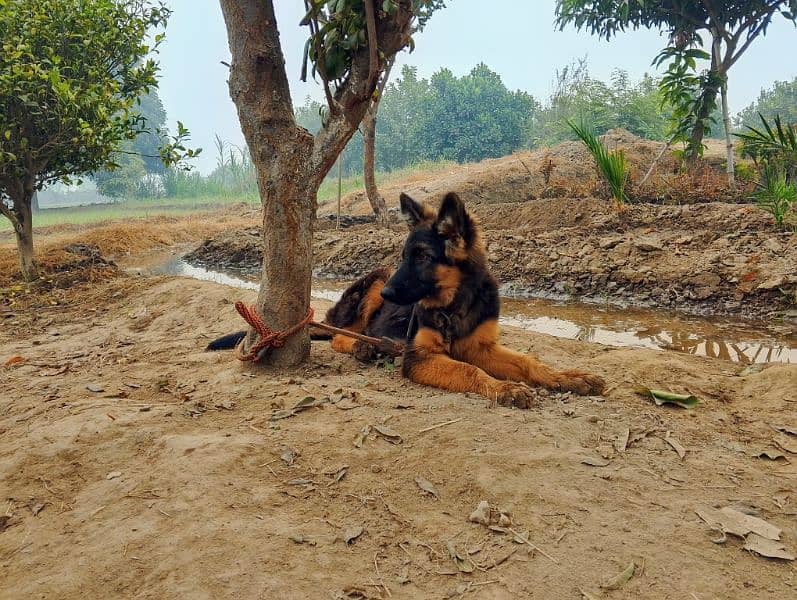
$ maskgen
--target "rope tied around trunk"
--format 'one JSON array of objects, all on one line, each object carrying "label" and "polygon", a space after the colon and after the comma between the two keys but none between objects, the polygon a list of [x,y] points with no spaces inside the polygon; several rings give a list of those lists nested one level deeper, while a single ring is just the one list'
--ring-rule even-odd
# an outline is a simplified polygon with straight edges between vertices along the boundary
[{"label": "rope tied around trunk", "polygon": [[268,348],[280,348],[284,346],[287,339],[298,333],[312,322],[314,314],[312,307],[309,308],[306,317],[297,324],[281,331],[276,331],[267,326],[257,312],[254,305],[248,306],[241,301],[237,301],[234,308],[248,324],[255,330],[259,337],[257,343],[253,345],[248,353],[244,354],[242,350],[245,339],[239,343],[235,350],[236,356],[239,360],[257,362],[260,358],[261,350]]}]

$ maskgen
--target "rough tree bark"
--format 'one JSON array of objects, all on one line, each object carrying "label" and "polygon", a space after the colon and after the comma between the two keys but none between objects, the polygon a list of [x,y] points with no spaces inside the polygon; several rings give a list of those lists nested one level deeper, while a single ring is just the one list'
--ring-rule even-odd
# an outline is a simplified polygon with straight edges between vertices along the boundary
[{"label": "rough tree bark", "polygon": [[39,276],[34,254],[32,224],[32,201],[35,191],[33,178],[25,181],[14,181],[12,185],[4,186],[10,191],[12,206],[7,206],[0,198],[0,211],[12,224],[15,233],[20,267],[24,280],[30,282],[37,280]]},{"label": "rough tree bark", "polygon": [[38,269],[34,257],[33,235],[32,228],[32,212],[30,202],[19,202],[18,209],[15,201],[15,211],[18,223],[14,225],[16,236],[20,263],[20,267],[24,280],[30,282],[34,281],[39,278]]},{"label": "rough tree bark", "polygon": [[387,227],[389,223],[389,217],[385,200],[377,188],[375,177],[375,141],[378,110],[382,95],[393,65],[393,61],[389,61],[381,80],[377,91],[363,119],[362,129],[364,144],[363,169],[366,194],[379,226]]},{"label": "rough tree bark", "polygon": [[[364,117],[376,85],[376,79],[370,76],[373,68],[367,47],[355,54],[350,74],[336,90],[334,100],[335,106],[322,128],[315,137],[296,124],[272,0],[220,0],[225,21],[232,58],[229,87],[256,170],[263,211],[263,268],[257,310],[272,328],[281,330],[296,324],[304,318],[309,307],[312,266],[312,239],[318,187]],[[389,18],[377,22],[377,37],[383,56],[391,57],[406,44],[412,4],[406,0],[400,0],[398,11]],[[309,354],[309,337],[305,331],[290,338],[283,348],[273,350],[260,362],[277,366],[291,366],[302,363]],[[255,334],[251,329],[243,345],[246,352],[254,342]]]}]

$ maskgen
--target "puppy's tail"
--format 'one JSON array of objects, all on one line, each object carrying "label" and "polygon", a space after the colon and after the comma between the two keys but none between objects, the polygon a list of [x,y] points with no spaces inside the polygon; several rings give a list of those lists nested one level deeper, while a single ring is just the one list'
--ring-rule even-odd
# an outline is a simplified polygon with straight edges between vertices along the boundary
[{"label": "puppy's tail", "polygon": [[241,331],[223,336],[209,343],[206,348],[206,351],[230,350],[236,347],[239,342],[246,336],[246,331]]},{"label": "puppy's tail", "polygon": [[[246,335],[247,331],[240,331],[234,333],[228,334],[214,340],[208,344],[205,350],[210,351],[230,350],[235,348],[238,344]],[[311,329],[310,335],[311,340],[331,340],[332,334],[321,330]]]}]

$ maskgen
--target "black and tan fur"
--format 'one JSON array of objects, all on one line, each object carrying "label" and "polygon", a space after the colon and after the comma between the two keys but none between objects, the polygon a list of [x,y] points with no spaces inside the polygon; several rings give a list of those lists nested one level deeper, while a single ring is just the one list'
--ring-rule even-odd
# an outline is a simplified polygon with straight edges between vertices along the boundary
[{"label": "black and tan fur", "polygon": [[[534,358],[504,347],[498,343],[500,302],[497,282],[486,266],[486,253],[478,223],[455,193],[448,193],[437,212],[401,194],[401,209],[410,227],[399,266],[392,274],[385,268],[377,269],[352,284],[327,314],[325,321],[332,325],[375,337],[386,337],[407,342],[402,368],[403,375],[415,382],[457,392],[474,392],[487,397],[491,403],[528,408],[535,397],[529,385],[584,394],[600,394],[606,385],[601,377],[577,370],[558,371]],[[363,361],[371,358],[375,352],[372,346],[344,336],[332,336],[332,346],[335,350],[352,354]]]}]

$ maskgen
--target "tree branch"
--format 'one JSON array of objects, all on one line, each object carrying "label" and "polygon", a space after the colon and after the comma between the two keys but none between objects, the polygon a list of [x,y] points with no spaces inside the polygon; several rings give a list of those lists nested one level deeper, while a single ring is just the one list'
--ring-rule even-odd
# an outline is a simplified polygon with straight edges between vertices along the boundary
[{"label": "tree branch", "polygon": [[[332,115],[327,122],[315,136],[313,152],[313,171],[320,182],[332,167],[337,157],[348,142],[371,104],[374,87],[377,82],[370,79],[371,69],[370,53],[372,45],[357,51],[352,58],[352,65],[346,80],[339,86],[335,94],[335,99],[342,108],[342,113]],[[376,47],[380,48],[389,62],[407,43],[413,17],[412,3],[408,0],[399,0],[396,12],[383,19],[376,19]]]},{"label": "tree branch", "polygon": [[22,231],[22,226],[20,222],[9,207],[7,207],[3,199],[0,199],[0,214],[2,214],[7,218],[8,218],[15,230],[15,231],[20,232]]},{"label": "tree branch", "polygon": [[368,84],[366,87],[366,92],[375,88],[379,72],[378,42],[376,30],[375,12],[373,4],[374,0],[364,0],[368,39],[369,59],[369,73]]},{"label": "tree branch", "polygon": [[[231,96],[237,107],[245,136],[249,138],[256,135],[259,129],[276,126],[295,125],[295,121],[283,54],[280,43],[272,0],[220,0],[227,28],[229,45],[232,57],[229,84]],[[246,78],[246,72],[257,72],[257,77]]]},{"label": "tree branch", "polygon": [[[339,112],[340,108],[334,100],[330,90],[328,77],[326,71],[324,58],[325,54],[320,40],[318,20],[314,17],[311,17],[308,24],[316,53],[316,69],[320,76],[322,81],[322,85],[331,114],[335,114]],[[305,0],[305,6],[306,10],[310,11],[310,5],[309,0]]]}]

